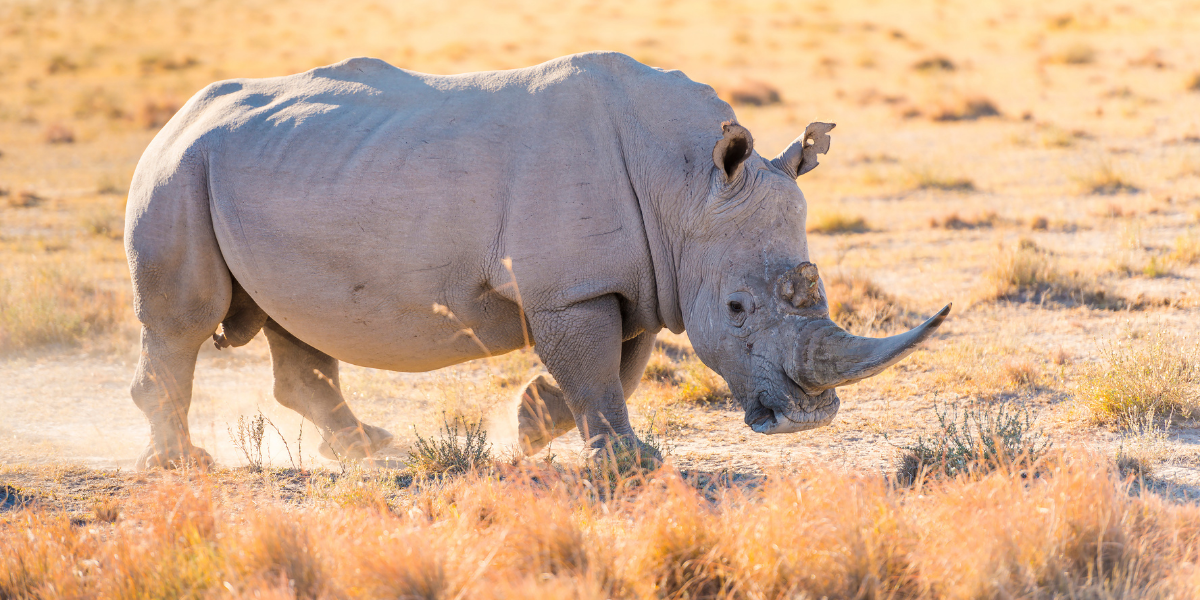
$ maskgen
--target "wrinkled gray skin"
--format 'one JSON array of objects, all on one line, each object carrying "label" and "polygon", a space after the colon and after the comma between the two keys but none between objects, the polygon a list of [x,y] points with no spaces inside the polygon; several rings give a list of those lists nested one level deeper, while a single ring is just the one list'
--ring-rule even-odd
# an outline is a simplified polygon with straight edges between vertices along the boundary
[{"label": "wrinkled gray skin", "polygon": [[804,237],[805,199],[793,181],[827,149],[830,125],[816,124],[772,162],[754,153],[752,139],[710,87],[613,53],[588,53],[511,71],[435,76],[397,69],[379,60],[358,58],[288,77],[217,82],[195,95],[151,143],[138,165],[130,190],[125,240],[143,346],[131,393],[151,424],[151,443],[138,461],[139,468],[212,461],[190,441],[187,420],[197,350],[211,337],[219,347],[243,345],[264,328],[272,354],[276,399],[315,422],[331,450],[350,457],[369,457],[389,445],[391,434],[357,420],[339,390],[338,361],[405,372],[430,370],[533,344],[554,381],[540,376],[529,385],[520,408],[520,431],[528,453],[575,427],[596,448],[613,439],[634,440],[625,403],[639,382],[658,330],[687,331],[701,359],[726,378],[756,431],[775,434],[828,424],[839,405],[833,387],[873,374],[902,357],[944,318],[944,312],[916,331],[885,340],[854,339],[832,325]]}]

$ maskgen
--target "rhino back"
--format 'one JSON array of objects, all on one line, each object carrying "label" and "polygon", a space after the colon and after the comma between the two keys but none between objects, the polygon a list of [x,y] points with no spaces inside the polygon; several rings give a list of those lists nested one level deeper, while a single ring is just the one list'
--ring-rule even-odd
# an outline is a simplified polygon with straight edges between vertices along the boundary
[{"label": "rhino back", "polygon": [[[635,327],[654,328],[653,275],[644,227],[612,110],[629,99],[624,70],[645,74],[649,69],[617,54],[568,57],[526,69],[442,77],[405,71],[372,59],[354,59],[294,76],[216,83],[194,97],[175,134],[205,155],[214,231],[230,271],[266,312],[303,340],[344,361],[401,370],[426,370],[522,345],[522,323],[514,302],[518,288],[527,310],[549,309],[603,293],[621,294]],[[434,304],[447,306],[454,316],[433,309]]]}]

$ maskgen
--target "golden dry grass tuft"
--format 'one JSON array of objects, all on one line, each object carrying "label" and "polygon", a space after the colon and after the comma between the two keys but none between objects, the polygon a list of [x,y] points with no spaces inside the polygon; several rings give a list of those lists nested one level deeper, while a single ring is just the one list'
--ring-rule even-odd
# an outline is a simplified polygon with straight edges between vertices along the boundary
[{"label": "golden dry grass tuft", "polygon": [[841,212],[827,212],[817,214],[810,221],[807,227],[807,232],[812,233],[827,234],[864,233],[871,230],[866,220],[861,216],[848,214]]},{"label": "golden dry grass tuft", "polygon": [[974,181],[966,177],[952,175],[935,168],[920,168],[912,170],[909,174],[909,179],[913,188],[920,190],[930,190],[954,192],[973,192],[977,189]]},{"label": "golden dry grass tuft", "polygon": [[978,300],[989,301],[1000,300],[1057,305],[1085,305],[1106,308],[1119,308],[1125,304],[1121,299],[1105,292],[1080,273],[1064,269],[1055,255],[1027,239],[1021,239],[1015,247],[1001,250],[986,275],[985,283],[979,293]]},{"label": "golden dry grass tuft", "polygon": [[1196,235],[1193,231],[1187,234],[1179,236],[1175,239],[1173,247],[1169,255],[1169,259],[1175,263],[1187,266],[1200,263],[1200,235]]},{"label": "golden dry grass tuft", "polygon": [[1191,75],[1185,85],[1185,90],[1195,92],[1200,92],[1200,73],[1196,73]]},{"label": "golden dry grass tuft", "polygon": [[866,336],[891,333],[898,330],[904,330],[916,324],[918,318],[892,295],[883,290],[869,278],[861,275],[840,273],[826,280],[826,292],[828,299],[830,317],[841,326],[854,334]]},{"label": "golden dry grass tuft", "polygon": [[[528,597],[621,598],[930,597],[1048,597],[1065,588],[1080,597],[1100,597],[1105,590],[1137,590],[1133,597],[1186,597],[1197,589],[1200,507],[1168,503],[1148,490],[1133,496],[1111,463],[1089,456],[1052,452],[1036,463],[1037,476],[1003,466],[990,472],[964,471],[910,488],[891,486],[885,476],[817,466],[770,474],[750,487],[727,487],[683,476],[669,467],[604,496],[571,471],[517,466],[498,476],[467,475],[405,490],[397,511],[344,508],[215,489],[225,475],[156,477],[125,492],[126,517],[112,523],[73,524],[70,515],[41,508],[7,513],[0,522],[0,597],[202,597],[381,598]],[[972,544],[961,544],[962,531],[971,531]]]},{"label": "golden dry grass tuft", "polygon": [[[1089,195],[1112,195],[1137,193],[1141,189],[1131,182],[1110,163],[1104,162],[1094,169],[1075,177],[1081,193]],[[1119,212],[1116,216],[1120,216]]]},{"label": "golden dry grass tuft", "polygon": [[1100,349],[1101,362],[1084,375],[1079,385],[1078,399],[1096,422],[1129,429],[1136,427],[1147,419],[1179,417],[1191,418],[1200,406],[1200,350],[1195,341],[1184,339],[1165,331],[1157,331],[1147,336],[1129,337],[1104,345]]},{"label": "golden dry grass tuft", "polygon": [[1000,222],[1000,217],[996,212],[990,211],[970,217],[964,218],[960,216],[958,212],[953,212],[939,219],[936,217],[931,217],[929,223],[931,228],[940,228],[954,230],[985,228],[992,228]]},{"label": "golden dry grass tuft", "polygon": [[1000,117],[1002,113],[993,101],[981,96],[968,96],[955,99],[940,105],[929,115],[931,119],[938,122],[967,121],[990,117]]},{"label": "golden dry grass tuft", "polygon": [[129,291],[98,282],[81,266],[53,256],[46,256],[37,262],[22,264],[11,263],[0,268],[0,353],[46,344],[76,344],[89,337],[113,331],[125,318],[129,310]]}]

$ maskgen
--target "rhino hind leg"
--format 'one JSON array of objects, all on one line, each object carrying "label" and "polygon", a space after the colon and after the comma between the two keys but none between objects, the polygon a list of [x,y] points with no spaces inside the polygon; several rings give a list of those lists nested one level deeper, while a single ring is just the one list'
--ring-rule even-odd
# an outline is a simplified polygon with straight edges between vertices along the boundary
[{"label": "rhino hind leg", "polygon": [[321,454],[330,459],[359,459],[370,458],[391,445],[394,436],[384,429],[363,423],[351,411],[340,390],[338,361],[298,339],[269,317],[264,327],[270,348],[274,377],[274,396],[280,404],[299,413],[316,425],[324,441],[320,448]]},{"label": "rhino hind leg", "polygon": [[563,392],[543,375],[538,375],[523,391],[518,411],[518,439],[524,455],[531,456],[541,451],[554,439],[576,428],[575,417],[568,407]]},{"label": "rhino hind leg", "polygon": [[212,338],[217,349],[243,346],[251,341],[265,325],[268,316],[238,282],[234,277],[232,283],[232,297],[229,308],[219,330],[213,333]]}]

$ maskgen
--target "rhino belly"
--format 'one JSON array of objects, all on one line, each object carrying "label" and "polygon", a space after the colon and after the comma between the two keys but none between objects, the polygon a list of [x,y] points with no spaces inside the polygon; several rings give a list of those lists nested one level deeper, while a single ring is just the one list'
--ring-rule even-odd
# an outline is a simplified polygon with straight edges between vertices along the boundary
[{"label": "rhino belly", "polygon": [[504,310],[481,310],[475,289],[480,287],[486,251],[474,248],[470,240],[487,238],[460,226],[458,236],[449,236],[396,216],[364,215],[342,210],[321,211],[311,205],[255,206],[243,202],[214,211],[214,228],[230,271],[266,313],[301,340],[340,360],[369,367],[401,371],[425,371],[514,349],[523,345],[518,322],[506,323]]}]

